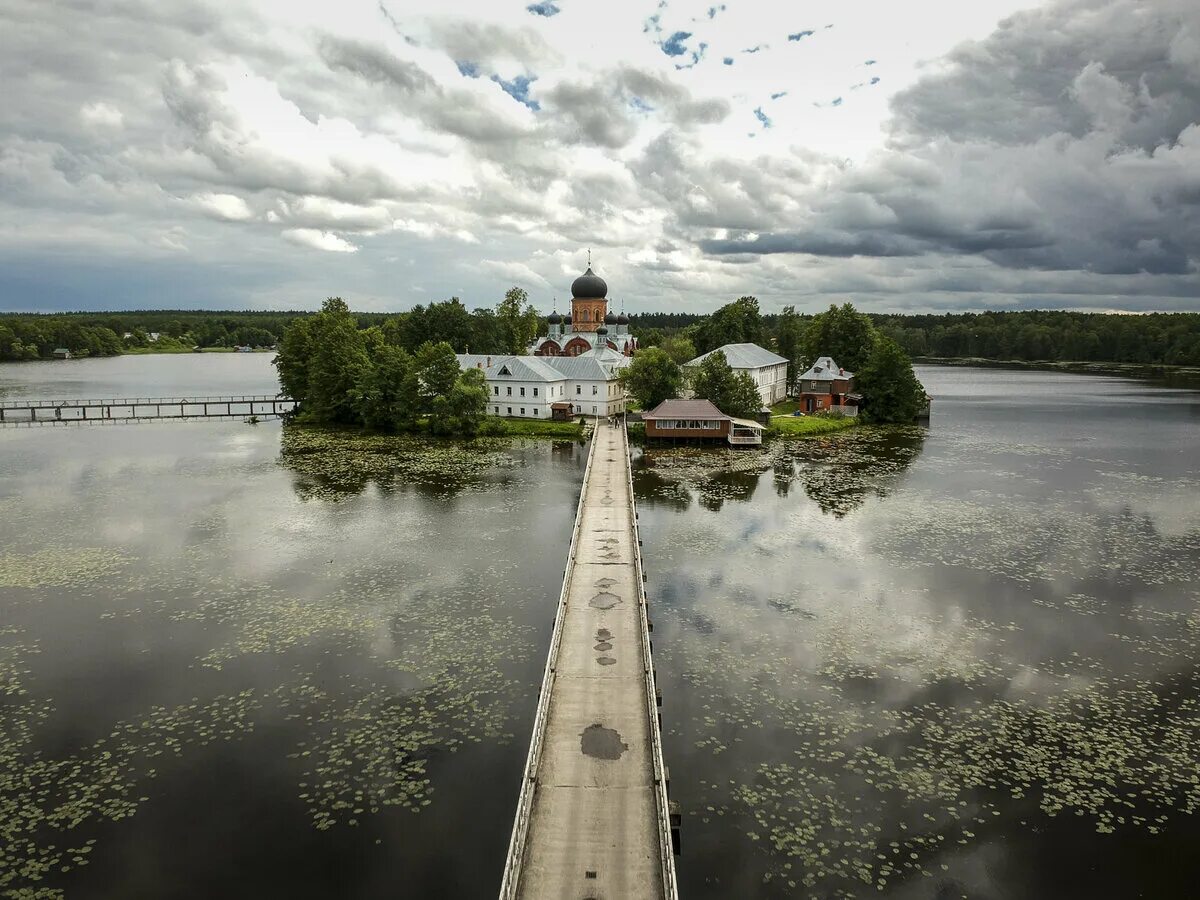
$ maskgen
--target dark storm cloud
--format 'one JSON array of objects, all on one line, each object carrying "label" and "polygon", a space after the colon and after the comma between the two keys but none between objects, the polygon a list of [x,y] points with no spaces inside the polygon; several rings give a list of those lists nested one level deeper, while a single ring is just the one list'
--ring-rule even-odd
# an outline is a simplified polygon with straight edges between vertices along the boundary
[{"label": "dark storm cloud", "polygon": [[[989,38],[957,47],[949,62],[895,98],[891,148],[861,165],[827,175],[819,192],[752,162],[696,160],[679,145],[652,144],[635,173],[671,205],[676,228],[706,253],[730,261],[777,254],[805,254],[832,259],[908,257],[918,267],[949,258],[981,259],[1020,278],[1017,273],[1087,273],[1091,291],[1102,277],[1120,278],[1126,291],[1138,279],[1154,280],[1156,294],[1180,294],[1197,296],[1200,240],[1200,5],[1169,0],[1149,6],[1132,0],[1075,0],[1012,16]],[[746,202],[754,194],[769,199],[761,204]]]}]

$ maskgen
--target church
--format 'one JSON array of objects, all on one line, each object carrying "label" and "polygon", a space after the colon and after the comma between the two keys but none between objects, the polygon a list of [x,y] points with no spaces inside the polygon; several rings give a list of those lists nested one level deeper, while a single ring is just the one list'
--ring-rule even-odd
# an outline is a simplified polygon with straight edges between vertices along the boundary
[{"label": "church", "polygon": [[622,313],[619,317],[608,311],[607,284],[589,268],[572,283],[572,312],[564,318],[555,311],[547,318],[548,334],[536,340],[523,355],[456,354],[461,369],[475,368],[483,372],[487,385],[489,416],[545,419],[624,414],[629,402],[620,378],[621,370],[628,366],[638,342],[629,332],[629,318]]},{"label": "church", "polygon": [[548,333],[535,341],[529,348],[530,355],[550,357],[574,357],[595,350],[609,349],[626,357],[632,356],[637,347],[637,341],[629,332],[629,319],[625,314],[615,315],[608,308],[607,285],[603,278],[595,274],[590,265],[572,284],[571,312],[564,317],[554,310],[547,319]]}]

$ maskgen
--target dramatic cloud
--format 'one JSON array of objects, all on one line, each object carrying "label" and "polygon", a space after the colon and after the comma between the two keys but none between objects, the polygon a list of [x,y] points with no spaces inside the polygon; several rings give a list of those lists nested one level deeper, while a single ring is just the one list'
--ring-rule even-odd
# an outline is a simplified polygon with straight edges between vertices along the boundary
[{"label": "dramatic cloud", "polygon": [[1002,0],[892,8],[866,0],[815,0],[802,21],[769,0],[730,4],[659,4],[648,18],[643,2],[497,4],[448,0],[431,9],[377,0],[329,4],[118,0],[98,6],[0,0],[0,77],[7,88],[0,112],[0,308],[37,308],[160,303],[164,278],[188,306],[313,305],[335,292],[366,308],[399,308],[455,294],[470,304],[491,304],[515,281],[546,309],[582,267],[586,247],[627,309],[707,309],[749,292],[771,309],[790,302],[809,310],[849,296],[872,310],[1056,306],[1177,310],[1200,305],[1200,6],[1186,0]]}]

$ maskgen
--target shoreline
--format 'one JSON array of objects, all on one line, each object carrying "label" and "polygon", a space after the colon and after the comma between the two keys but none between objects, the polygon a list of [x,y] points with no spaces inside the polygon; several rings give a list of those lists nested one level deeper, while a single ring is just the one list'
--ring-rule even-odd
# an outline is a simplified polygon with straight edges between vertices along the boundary
[{"label": "shoreline", "polygon": [[1159,364],[1082,361],[1048,361],[1006,360],[972,357],[921,357],[913,356],[911,361],[916,365],[933,365],[951,367],[966,367],[1016,369],[1065,372],[1070,374],[1101,375],[1136,378],[1177,378],[1200,381],[1200,367]]}]

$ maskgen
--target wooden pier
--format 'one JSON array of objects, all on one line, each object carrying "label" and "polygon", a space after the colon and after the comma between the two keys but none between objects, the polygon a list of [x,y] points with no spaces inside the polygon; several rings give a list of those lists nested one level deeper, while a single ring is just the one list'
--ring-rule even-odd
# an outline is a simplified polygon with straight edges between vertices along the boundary
[{"label": "wooden pier", "polygon": [[69,422],[107,423],[175,419],[271,417],[292,411],[296,404],[288,397],[255,395],[251,396],[236,396],[167,398],[73,399],[32,399],[0,401],[0,424],[45,424]]},{"label": "wooden pier", "polygon": [[594,433],[576,518],[500,893],[501,900],[583,898],[676,900],[673,829],[678,823],[671,810],[662,751],[660,722],[626,430],[599,422]]}]

